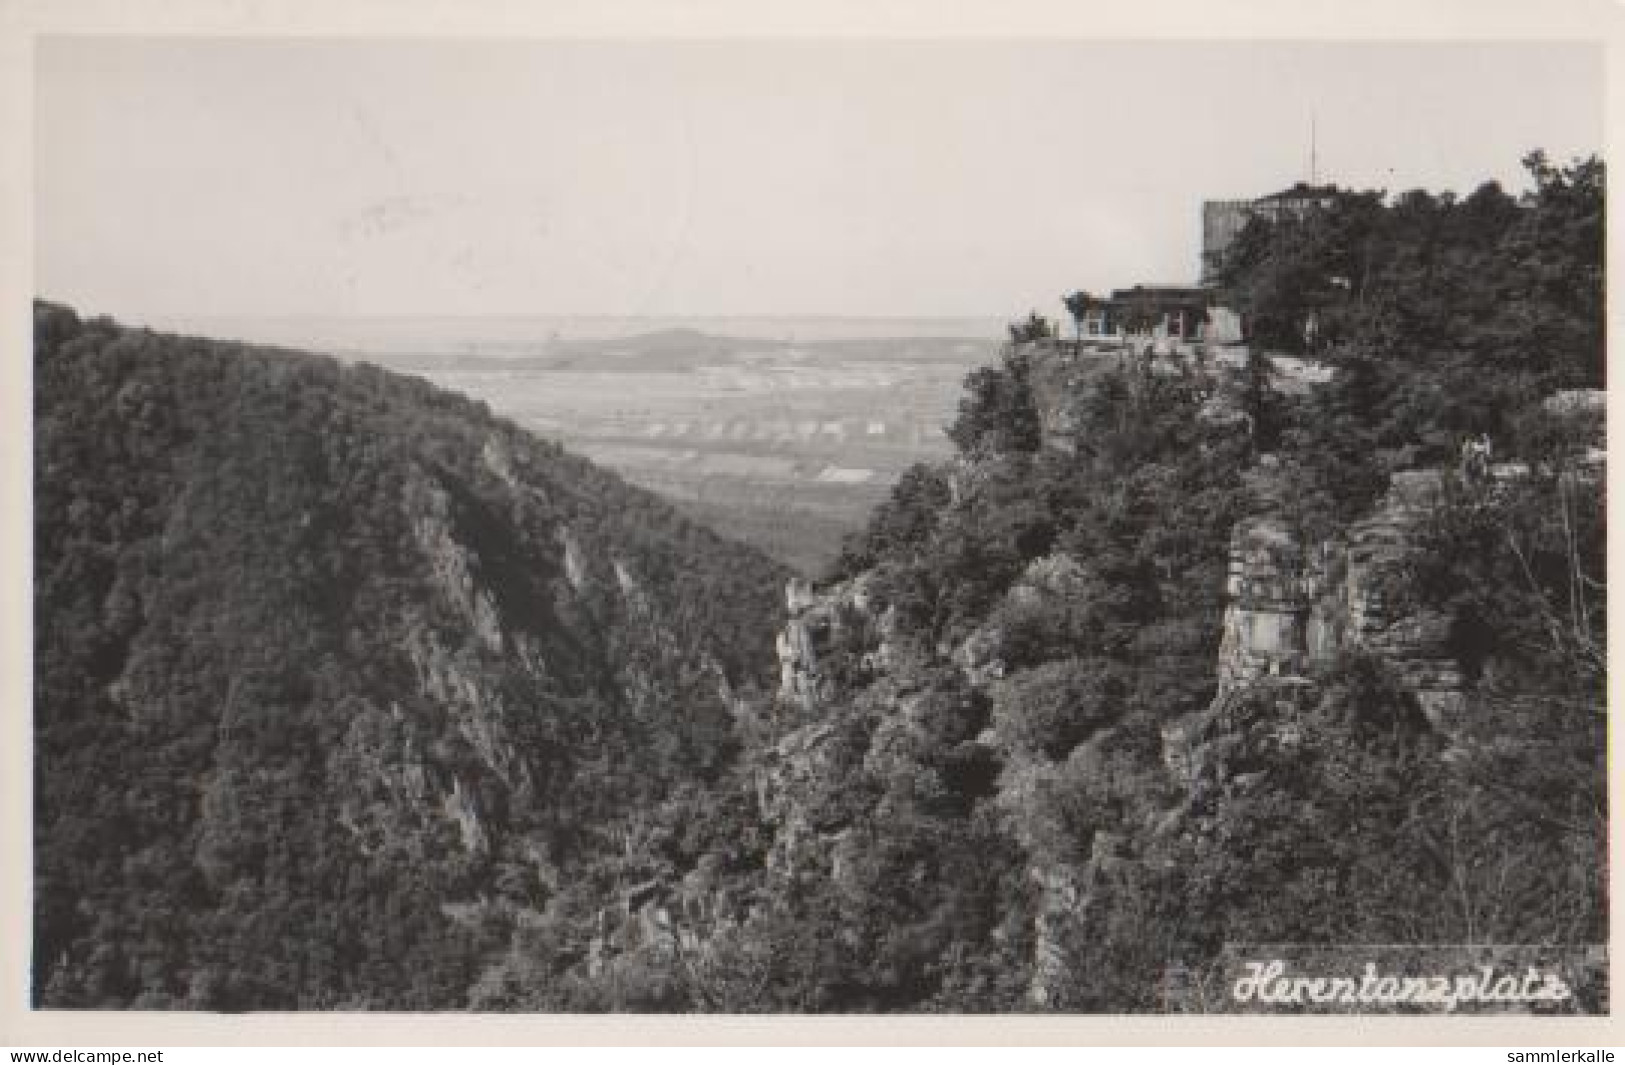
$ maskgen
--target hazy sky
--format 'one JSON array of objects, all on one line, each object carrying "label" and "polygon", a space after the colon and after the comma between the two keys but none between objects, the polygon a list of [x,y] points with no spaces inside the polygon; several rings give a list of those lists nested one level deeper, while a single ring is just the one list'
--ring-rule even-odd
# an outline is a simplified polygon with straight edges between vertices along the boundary
[{"label": "hazy sky", "polygon": [[467,42],[46,38],[36,53],[36,290],[89,311],[122,315],[285,314],[793,314],[1014,315],[1035,305],[1055,313],[1060,292],[1195,277],[1201,199],[1262,195],[1308,176],[1311,114],[1318,130],[1319,177],[1352,187],[1471,189],[1484,177],[1522,188],[1521,155],[1539,145],[1559,159],[1602,149],[1602,52],[1586,45],[1005,42]]}]

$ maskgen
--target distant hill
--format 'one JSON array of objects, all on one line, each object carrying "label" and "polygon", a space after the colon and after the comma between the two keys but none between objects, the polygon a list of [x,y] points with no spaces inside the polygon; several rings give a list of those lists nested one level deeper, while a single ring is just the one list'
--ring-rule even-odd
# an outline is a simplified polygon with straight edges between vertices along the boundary
[{"label": "distant hill", "polygon": [[[690,370],[707,365],[726,365],[742,359],[802,355],[809,358],[883,359],[904,354],[911,360],[936,359],[961,363],[967,353],[985,355],[989,345],[985,338],[934,336],[873,336],[792,340],[715,334],[687,327],[678,327],[621,337],[553,340],[535,361],[551,370],[568,369],[638,372]],[[504,365],[512,369],[516,362],[509,358]],[[465,355],[463,365],[471,365]]]},{"label": "distant hill", "polygon": [[577,920],[557,908],[568,891],[613,892],[630,819],[679,788],[702,788],[730,763],[736,707],[771,667],[781,567],[684,519],[651,495],[424,381],[307,355],[138,331],[41,303],[35,319],[35,1002],[42,1006],[230,1009],[459,1008],[488,955],[523,921]]},{"label": "distant hill", "polygon": [[552,369],[576,368],[610,371],[690,370],[707,364],[731,362],[743,353],[777,351],[789,346],[783,341],[714,335],[681,326],[628,337],[592,338],[551,341],[542,360]]}]

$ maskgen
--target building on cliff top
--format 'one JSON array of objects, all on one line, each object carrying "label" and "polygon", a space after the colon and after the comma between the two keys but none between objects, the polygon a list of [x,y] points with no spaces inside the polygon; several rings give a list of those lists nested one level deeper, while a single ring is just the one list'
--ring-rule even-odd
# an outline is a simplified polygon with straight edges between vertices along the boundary
[{"label": "building on cliff top", "polygon": [[1080,308],[1067,303],[1076,323],[1078,340],[1144,337],[1185,343],[1234,344],[1243,341],[1241,318],[1233,311],[1214,303],[1214,287],[1223,258],[1250,218],[1261,217],[1270,220],[1305,217],[1311,211],[1331,208],[1340,192],[1335,185],[1311,185],[1301,181],[1285,190],[1251,200],[1204,200],[1200,284],[1143,284],[1113,290],[1109,297],[1092,297],[1084,292]]},{"label": "building on cliff top", "polygon": [[1209,200],[1202,203],[1202,219],[1201,283],[1206,287],[1214,284],[1224,256],[1251,217],[1260,217],[1273,221],[1283,218],[1302,218],[1312,211],[1331,208],[1341,191],[1334,185],[1311,185],[1300,181],[1287,189],[1252,200]]},{"label": "building on cliff top", "polygon": [[1080,338],[1112,338],[1139,335],[1193,342],[1203,337],[1203,327],[1208,323],[1211,298],[1208,291],[1199,287],[1167,284],[1143,285],[1114,290],[1109,297],[1089,297],[1084,302],[1083,313],[1076,321]]}]

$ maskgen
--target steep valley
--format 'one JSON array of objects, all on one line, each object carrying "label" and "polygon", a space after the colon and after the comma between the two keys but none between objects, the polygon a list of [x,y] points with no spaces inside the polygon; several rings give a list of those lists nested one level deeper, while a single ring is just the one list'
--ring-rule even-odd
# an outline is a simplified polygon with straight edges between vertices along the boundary
[{"label": "steep valley", "polygon": [[1590,1014],[1608,1006],[1605,454],[1600,162],[1559,169],[1531,156],[1535,192],[1517,202],[1489,185],[1468,199],[1346,194],[1319,213],[1248,223],[1219,290],[1253,326],[1247,345],[1094,344],[1023,332],[965,378],[942,457],[907,465],[816,582],[464,397],[372,365],[133,329],[42,302],[35,309],[34,1003],[49,1007],[138,1009],[825,1012],[1224,1012],[1240,1009],[1238,967],[1302,951],[1337,974],[1390,963],[1407,975],[1539,965],[1569,993],[1519,1010]]}]

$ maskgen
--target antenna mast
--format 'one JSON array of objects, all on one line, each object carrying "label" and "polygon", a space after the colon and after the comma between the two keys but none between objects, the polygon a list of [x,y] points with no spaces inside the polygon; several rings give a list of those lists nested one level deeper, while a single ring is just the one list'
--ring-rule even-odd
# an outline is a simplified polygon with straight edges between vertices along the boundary
[{"label": "antenna mast", "polygon": [[1318,186],[1317,154],[1316,137],[1316,117],[1312,110],[1311,115],[1310,174],[1310,186]]}]

